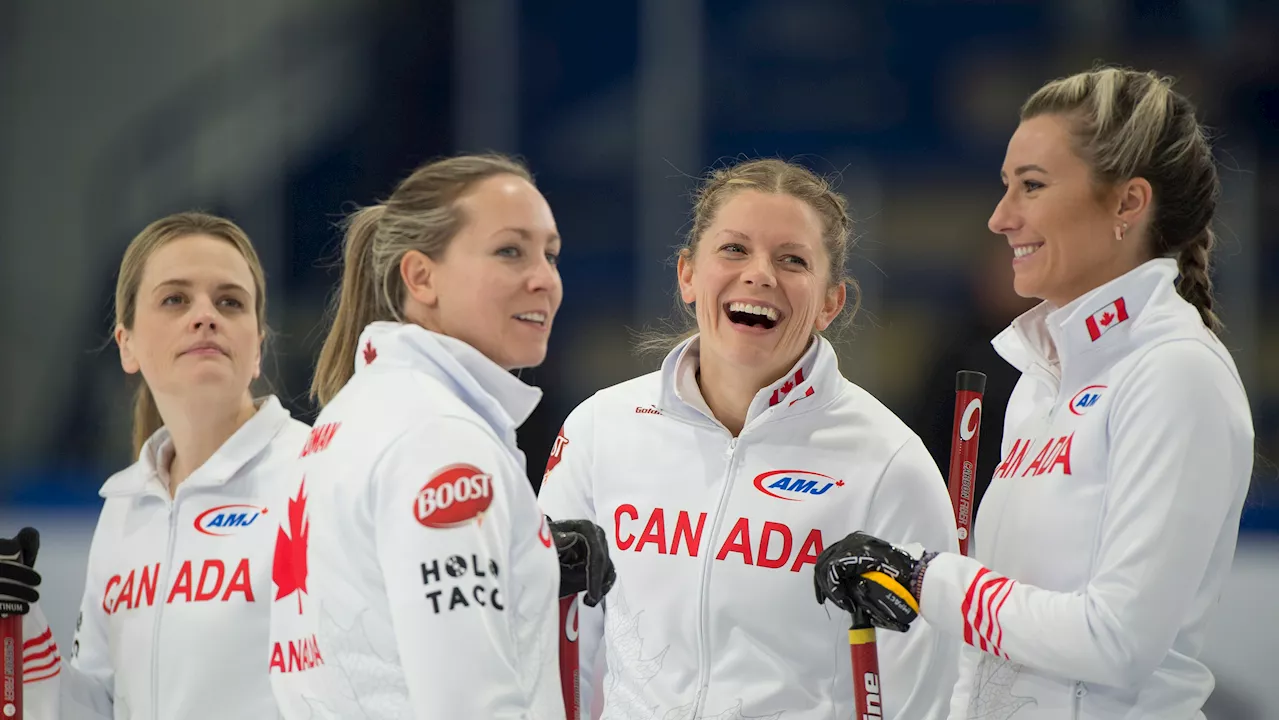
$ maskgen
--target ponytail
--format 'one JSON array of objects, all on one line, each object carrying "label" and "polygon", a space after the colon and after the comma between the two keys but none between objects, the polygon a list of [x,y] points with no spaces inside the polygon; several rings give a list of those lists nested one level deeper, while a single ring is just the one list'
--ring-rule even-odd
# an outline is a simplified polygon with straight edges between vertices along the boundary
[{"label": "ponytail", "polygon": [[133,458],[137,460],[146,441],[164,424],[159,412],[158,408],[146,382],[141,381],[135,395],[133,417],[132,442]]},{"label": "ponytail", "polygon": [[353,376],[358,341],[365,328],[374,321],[406,322],[402,314],[405,301],[405,286],[399,275],[401,261],[407,252],[416,251],[438,261],[466,220],[456,201],[474,184],[492,176],[510,174],[533,183],[530,173],[520,162],[498,154],[456,156],[422,165],[400,183],[385,203],[361,209],[349,217],[346,228],[343,278],[329,309],[333,322],[318,358],[310,396],[325,406]]},{"label": "ponytail", "polygon": [[343,275],[338,292],[331,301],[332,324],[319,355],[310,392],[311,397],[323,406],[335,396],[354,374],[354,360],[360,335],[368,324],[378,320],[394,319],[384,305],[379,279],[374,277],[372,245],[386,207],[380,204],[361,209],[349,218],[344,240]]},{"label": "ponytail", "polygon": [[1178,252],[1177,257],[1179,276],[1176,288],[1178,293],[1197,309],[1206,327],[1216,335],[1223,330],[1222,323],[1213,310],[1213,293],[1210,275],[1210,255],[1217,239],[1211,228],[1205,227],[1200,234]]}]

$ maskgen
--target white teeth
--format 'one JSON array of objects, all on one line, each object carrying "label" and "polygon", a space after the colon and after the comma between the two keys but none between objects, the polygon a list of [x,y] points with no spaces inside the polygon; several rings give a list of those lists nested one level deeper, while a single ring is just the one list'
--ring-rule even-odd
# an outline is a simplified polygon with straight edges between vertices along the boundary
[{"label": "white teeth", "polygon": [[779,314],[777,310],[769,307],[759,306],[741,302],[731,302],[728,308],[730,312],[743,312],[763,316],[772,321],[778,321]]},{"label": "white teeth", "polygon": [[522,313],[515,316],[517,319],[531,321],[543,324],[545,324],[547,316],[544,312],[530,312],[528,313]]},{"label": "white teeth", "polygon": [[1013,248],[1015,258],[1021,258],[1029,255],[1037,251],[1043,244],[1038,244],[1036,245],[1027,245],[1017,246]]}]

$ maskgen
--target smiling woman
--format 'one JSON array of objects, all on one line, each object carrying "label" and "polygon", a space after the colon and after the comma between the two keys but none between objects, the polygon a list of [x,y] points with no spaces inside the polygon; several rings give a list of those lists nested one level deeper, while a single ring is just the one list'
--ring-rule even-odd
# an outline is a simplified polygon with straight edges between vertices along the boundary
[{"label": "smiling woman", "polygon": [[[1005,411],[1003,455],[974,522],[973,554],[906,552],[871,535],[854,539],[830,574],[832,592],[890,623],[924,622],[964,643],[951,717],[981,717],[1015,697],[1019,719],[1205,718],[1202,708],[1216,682],[1202,655],[1213,609],[1226,585],[1255,456],[1251,408],[1231,353],[1219,338],[1208,271],[1220,185],[1213,153],[1190,99],[1173,89],[1173,79],[1154,72],[1102,66],[1048,82],[1024,103],[1003,164],[1004,192],[989,225],[1013,248],[1014,287],[1020,295],[1044,299],[998,334],[991,344],[1020,374]],[[916,608],[893,600],[862,579],[875,572],[911,576]]]},{"label": "smiling woman", "polygon": [[509,371],[541,364],[563,291],[557,266],[561,240],[550,208],[523,164],[500,155],[463,155],[424,164],[401,182],[386,201],[355,213],[347,229],[343,276],[312,390],[323,406],[316,425],[329,439],[297,461],[289,519],[281,518],[276,554],[294,567],[281,575],[272,608],[273,647],[314,648],[301,667],[282,653],[270,663],[274,688],[285,718],[310,718],[321,704],[338,717],[564,717],[556,667],[558,598],[584,588],[567,581],[578,567],[557,563],[562,539],[591,556],[597,597],[607,590],[607,554],[596,527],[550,525],[538,510],[515,434],[542,396]]},{"label": "smiling woman", "polygon": [[[858,528],[877,527],[901,539],[921,533],[953,548],[957,545],[945,483],[920,439],[875,398],[842,376],[832,345],[822,336],[846,307],[852,281],[844,271],[853,229],[844,198],[808,168],[778,160],[755,160],[710,172],[696,196],[688,242],[678,255],[678,292],[698,331],[674,344],[657,337],[668,353],[659,371],[604,389],[577,407],[566,419],[551,457],[539,499],[551,518],[586,515],[610,530],[619,579],[606,613],[584,608],[578,616],[581,706],[588,709],[598,697],[607,717],[651,716],[832,718],[855,714],[847,617],[831,614],[814,602],[813,565],[826,546]],[[885,717],[934,718],[943,715],[957,658],[956,646],[926,626],[881,641]],[[608,658],[606,677],[595,672],[602,648]]]}]

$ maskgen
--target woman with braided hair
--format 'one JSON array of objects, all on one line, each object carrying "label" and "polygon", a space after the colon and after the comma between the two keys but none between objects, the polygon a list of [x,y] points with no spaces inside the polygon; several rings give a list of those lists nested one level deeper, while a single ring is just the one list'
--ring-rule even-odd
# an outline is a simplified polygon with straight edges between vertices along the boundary
[{"label": "woman with braided hair", "polygon": [[1157,74],[1103,68],[1050,82],[1025,102],[1000,175],[1007,188],[988,225],[1009,241],[1018,294],[1045,300],[994,339],[995,348],[1023,373],[1008,404],[1000,463],[977,516],[971,557],[896,546],[859,532],[826,549],[814,572],[820,596],[846,609],[862,607],[883,627],[906,629],[918,612],[863,574],[877,569],[905,579],[926,623],[965,640],[951,719],[1127,718],[1198,719],[1215,679],[1200,660],[1211,612],[1229,571],[1252,467],[1253,430],[1249,406],[1234,362],[1216,334],[1222,327],[1213,311],[1209,264],[1219,183],[1212,153],[1190,102]]}]

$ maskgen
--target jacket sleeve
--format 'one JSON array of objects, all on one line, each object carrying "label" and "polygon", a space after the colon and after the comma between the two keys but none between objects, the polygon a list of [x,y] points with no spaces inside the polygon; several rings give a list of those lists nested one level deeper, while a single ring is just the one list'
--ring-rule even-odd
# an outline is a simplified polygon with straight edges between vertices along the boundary
[{"label": "jacket sleeve", "polygon": [[512,544],[539,540],[513,537],[513,502],[521,491],[527,492],[527,478],[509,471],[511,461],[491,436],[464,419],[437,418],[400,436],[376,463],[371,502],[378,560],[385,584],[398,652],[415,718],[527,718],[533,701],[531,690],[521,687],[520,664],[516,643],[515,593]]},{"label": "jacket sleeve", "polygon": [[109,720],[114,715],[112,698],[104,679],[114,677],[109,664],[94,670],[85,660],[86,654],[80,651],[89,635],[85,631],[83,613],[78,626],[70,663],[66,662],[38,602],[23,619],[23,668],[24,720]]},{"label": "jacket sleeve", "polygon": [[[573,411],[566,419],[550,455],[539,494],[539,504],[547,516],[555,520],[568,519],[588,519],[601,524],[608,536],[612,529],[598,518],[594,504],[592,475],[593,423],[592,401],[588,400]],[[578,605],[578,679],[581,720],[589,720],[593,701],[601,690],[602,680],[595,671],[597,656],[603,649],[604,621],[603,604],[591,609],[582,603],[580,595]]]},{"label": "jacket sleeve", "polygon": [[22,645],[21,652],[24,719],[29,720],[57,720],[59,713],[60,674],[62,667],[60,652],[49,625],[38,603],[33,603],[30,612],[22,617]]},{"label": "jacket sleeve", "polygon": [[[889,463],[877,487],[869,509],[866,532],[896,544],[919,543],[929,548],[944,548],[953,552],[958,550],[953,512],[946,486],[931,456],[921,441],[913,435],[896,453]],[[905,634],[880,629],[877,634],[886,718],[916,718],[927,720],[946,717],[952,690],[955,684],[960,645],[958,641],[925,623],[916,622]]]},{"label": "jacket sleeve", "polygon": [[986,652],[1074,680],[1113,686],[1133,686],[1151,674],[1171,648],[1177,632],[1196,609],[1194,603],[1220,533],[1238,523],[1244,490],[1251,473],[1253,432],[1246,402],[1235,401],[1243,391],[1225,363],[1200,342],[1176,341],[1151,350],[1117,390],[1110,413],[1108,473],[1094,574],[1084,589],[1073,592],[1055,592],[1023,584],[956,554],[938,555],[926,570],[921,607],[926,620]]},{"label": "jacket sleeve", "polygon": [[104,523],[113,502],[107,499],[95,530],[89,553],[84,592],[74,634],[69,663],[64,663],[59,679],[60,719],[65,720],[94,720],[113,717],[115,674],[108,637],[108,617],[103,605],[102,593],[105,586],[100,570],[102,553],[107,552],[102,535]]}]

